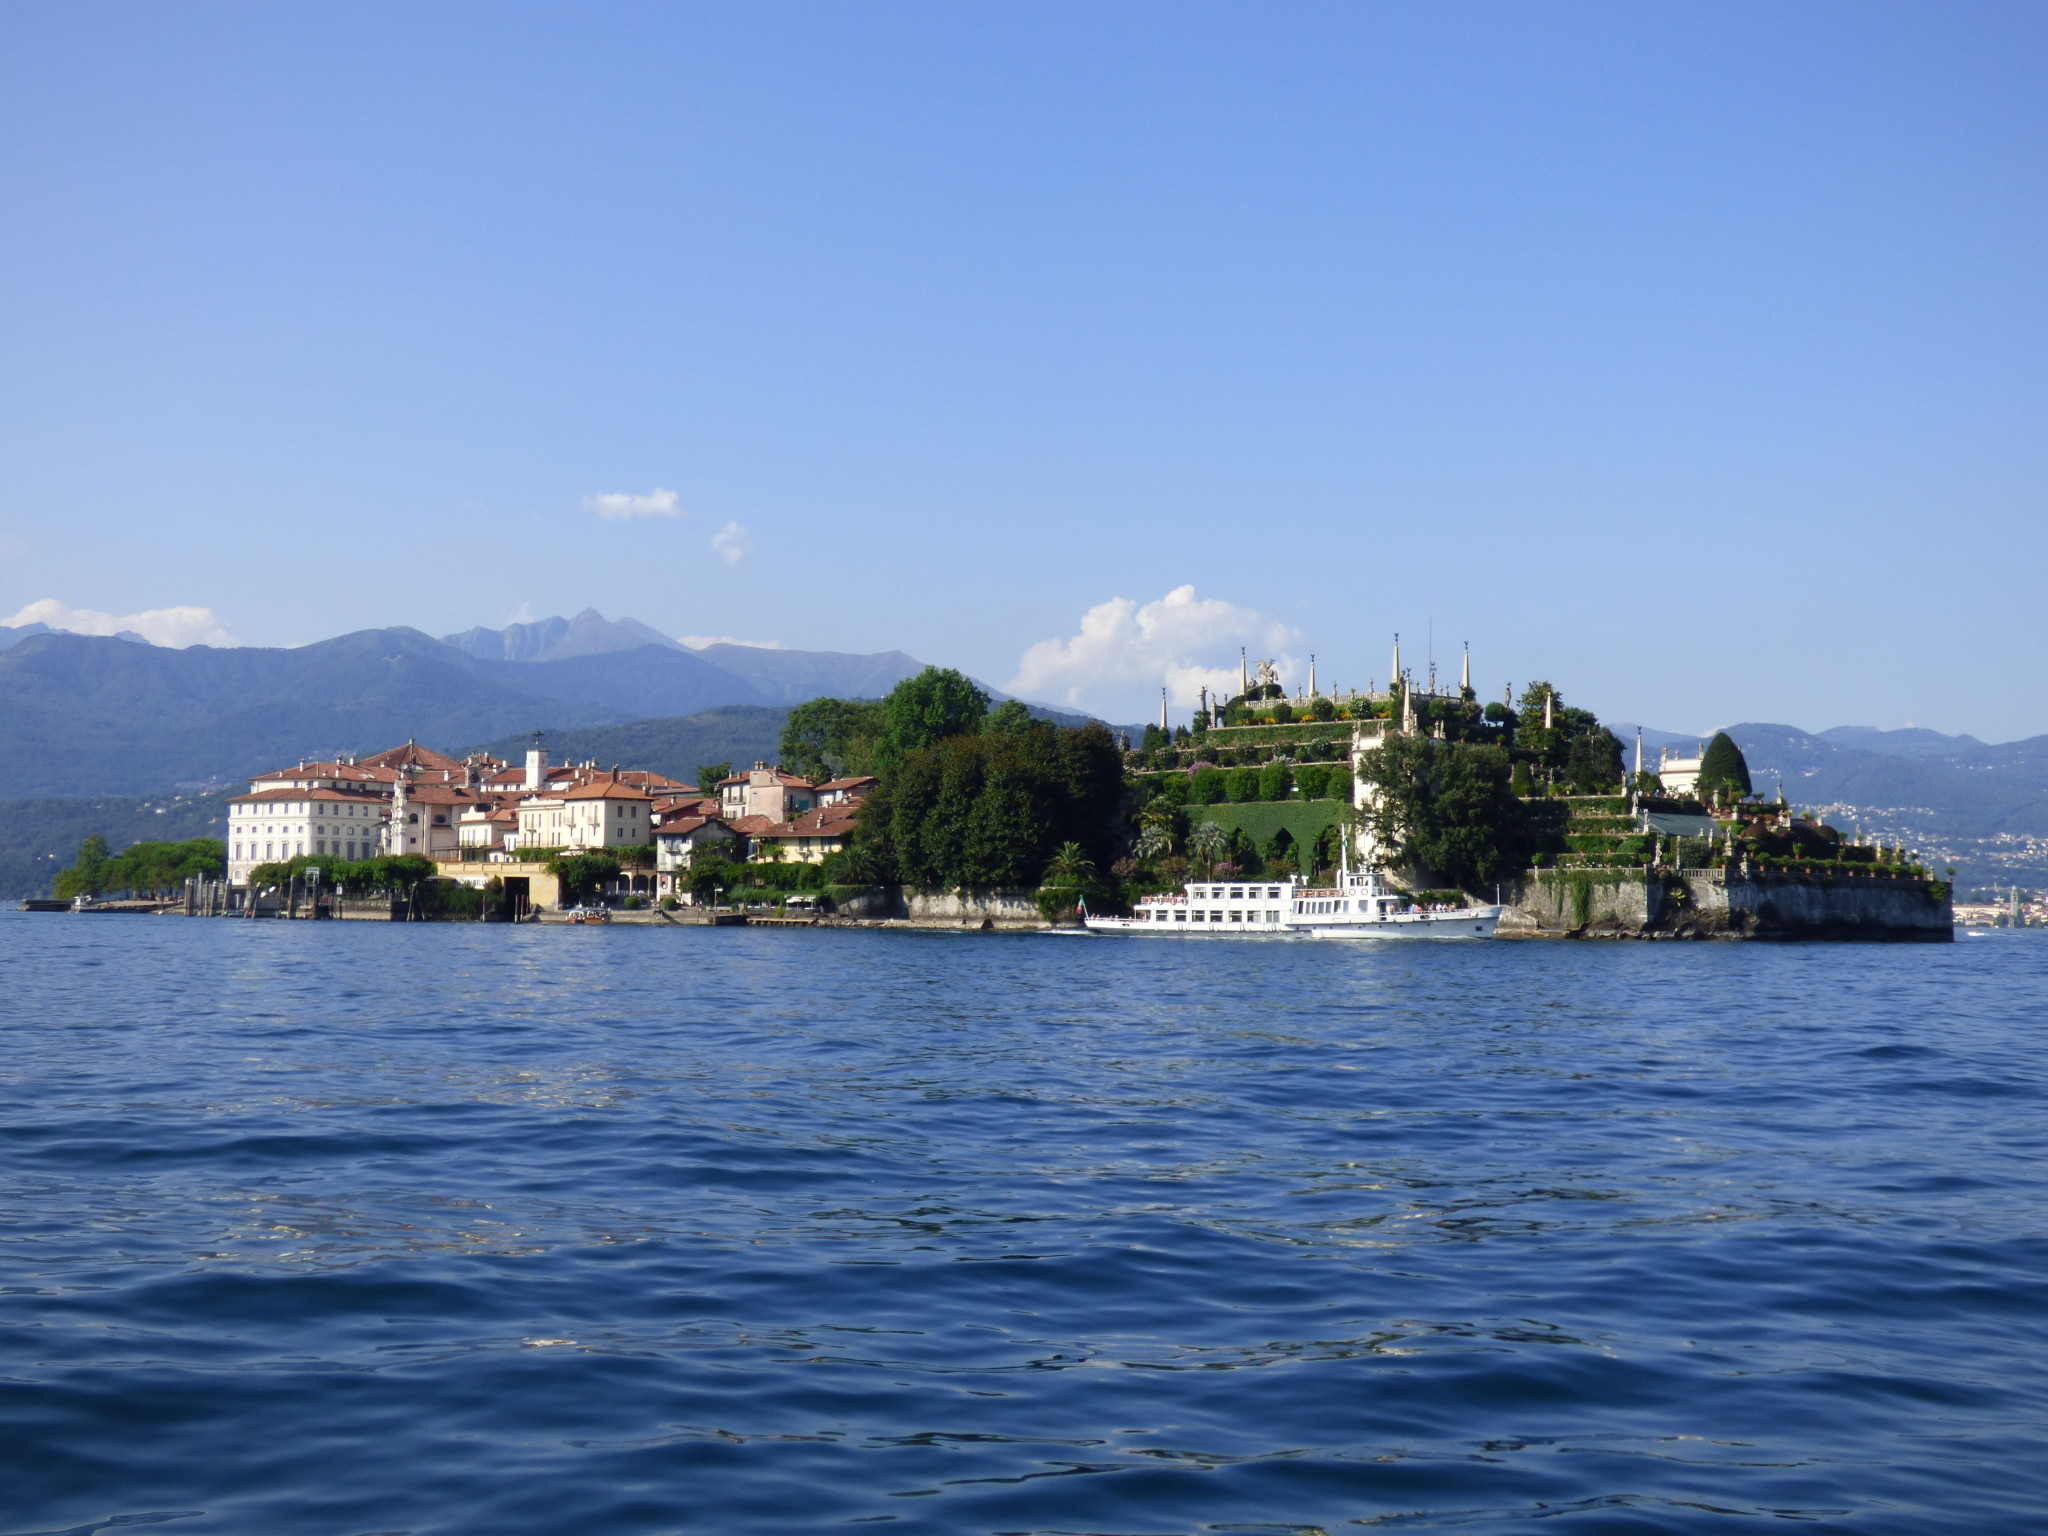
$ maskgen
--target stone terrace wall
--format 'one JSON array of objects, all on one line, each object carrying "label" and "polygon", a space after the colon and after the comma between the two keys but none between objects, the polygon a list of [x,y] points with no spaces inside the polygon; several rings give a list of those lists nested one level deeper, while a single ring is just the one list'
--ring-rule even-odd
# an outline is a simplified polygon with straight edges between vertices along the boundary
[{"label": "stone terrace wall", "polygon": [[1504,893],[1508,906],[1499,930],[1503,936],[1808,939],[1848,939],[1945,942],[1953,938],[1952,902],[1933,900],[1920,882],[1879,878],[1826,880],[1785,874],[1732,875],[1720,869],[1657,874],[1597,871],[1530,872]]},{"label": "stone terrace wall", "polygon": [[909,921],[978,924],[986,919],[1000,924],[1027,924],[1037,927],[1045,927],[1031,892],[918,890],[906,888],[901,895]]}]

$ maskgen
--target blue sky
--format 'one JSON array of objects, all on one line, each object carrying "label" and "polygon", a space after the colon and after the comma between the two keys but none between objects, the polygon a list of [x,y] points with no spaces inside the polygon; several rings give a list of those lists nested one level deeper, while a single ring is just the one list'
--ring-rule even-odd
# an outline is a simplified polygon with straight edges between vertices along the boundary
[{"label": "blue sky", "polygon": [[1689,730],[1741,719],[1926,726],[2002,739],[2048,731],[2042,570],[2048,569],[2048,11],[2037,5],[1567,5],[171,6],[64,3],[0,8],[0,622],[44,599],[118,617],[204,609],[151,622],[164,637],[282,645],[390,623],[440,632],[593,606],[677,633],[913,654],[1129,719],[1238,654],[1315,655],[1324,685],[1384,680],[1391,632],[1448,665],[1468,639],[1483,694],[1542,675],[1603,715]]}]

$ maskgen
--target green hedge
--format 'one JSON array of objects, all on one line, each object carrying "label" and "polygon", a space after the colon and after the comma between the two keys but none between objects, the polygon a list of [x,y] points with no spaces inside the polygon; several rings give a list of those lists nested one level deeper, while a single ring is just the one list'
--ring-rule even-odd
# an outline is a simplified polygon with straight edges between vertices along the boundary
[{"label": "green hedge", "polygon": [[818,865],[794,861],[772,862],[753,861],[737,866],[738,876],[747,886],[785,892],[822,890],[826,883],[823,869]]},{"label": "green hedge", "polygon": [[1298,720],[1287,724],[1216,727],[1199,739],[1211,750],[1227,745],[1236,746],[1301,742],[1330,743],[1341,742],[1349,744],[1352,725],[1347,721],[1326,723]]},{"label": "green hedge", "polygon": [[1326,828],[1341,824],[1347,804],[1333,800],[1310,801],[1283,801],[1188,807],[1187,814],[1190,824],[1211,820],[1229,832],[1240,831],[1259,848],[1267,847],[1279,831],[1285,829],[1296,844],[1303,872],[1308,874],[1315,842]]},{"label": "green hedge", "polygon": [[1209,767],[1193,772],[1134,776],[1130,781],[1140,804],[1160,795],[1177,805],[1197,806],[1230,803],[1244,804],[1283,798],[1293,804],[1293,790],[1299,788],[1299,800],[1328,800],[1349,804],[1354,783],[1349,768],[1342,764],[1308,764],[1297,767],[1269,764],[1259,767],[1225,768]]}]

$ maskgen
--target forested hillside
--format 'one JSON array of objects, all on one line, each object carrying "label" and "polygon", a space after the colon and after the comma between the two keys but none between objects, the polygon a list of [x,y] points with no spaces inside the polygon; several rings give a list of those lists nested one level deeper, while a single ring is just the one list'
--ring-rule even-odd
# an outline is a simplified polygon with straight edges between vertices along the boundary
[{"label": "forested hillside", "polygon": [[157,797],[100,797],[0,802],[0,900],[47,894],[53,874],[69,864],[85,837],[101,835],[116,854],[139,841],[182,841],[190,838],[223,836],[226,791],[200,795]]},{"label": "forested hillside", "polygon": [[516,663],[482,663],[415,630],[371,630],[296,649],[161,648],[114,639],[52,634],[33,636],[0,653],[0,799],[159,792],[182,786],[224,784],[301,757],[372,751],[406,740],[470,742],[532,725],[574,725],[617,716],[605,707],[552,696],[533,686]]},{"label": "forested hillside", "polygon": [[[699,764],[727,761],[743,767],[758,759],[776,761],[778,740],[790,711],[749,705],[722,706],[685,716],[542,732],[543,742],[555,762],[594,759],[607,767],[614,764],[650,770],[691,783]],[[532,732],[501,737],[482,744],[483,750],[518,764],[534,740]]]}]

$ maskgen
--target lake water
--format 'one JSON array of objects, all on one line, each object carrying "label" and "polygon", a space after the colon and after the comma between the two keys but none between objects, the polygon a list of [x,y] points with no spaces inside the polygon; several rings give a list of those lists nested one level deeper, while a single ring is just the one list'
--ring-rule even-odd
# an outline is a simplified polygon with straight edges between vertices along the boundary
[{"label": "lake water", "polygon": [[2048,1528],[2048,1132],[2043,1063],[2048,934],[2008,934],[1931,947],[1503,943],[1457,947],[840,932],[295,924],[7,914],[0,918],[0,1532],[369,1533],[780,1533],[866,1525],[909,1533],[1330,1533],[1368,1528],[1726,1532],[1803,1522],[1863,1533]]}]

